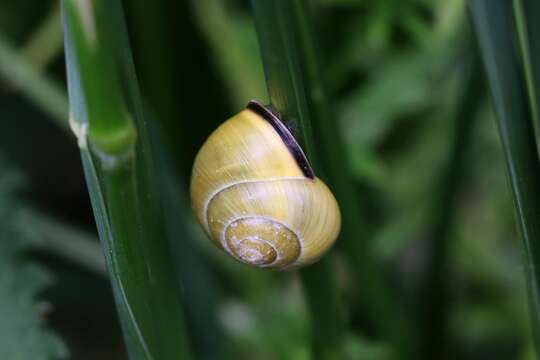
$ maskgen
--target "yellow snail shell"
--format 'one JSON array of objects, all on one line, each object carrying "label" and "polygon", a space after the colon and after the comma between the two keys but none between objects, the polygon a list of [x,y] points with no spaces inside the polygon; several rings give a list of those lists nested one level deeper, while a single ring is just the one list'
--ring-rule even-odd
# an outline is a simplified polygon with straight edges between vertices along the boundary
[{"label": "yellow snail shell", "polygon": [[247,108],[220,125],[205,142],[195,159],[190,188],[193,209],[199,221],[215,244],[240,261],[254,266],[283,270],[295,268],[312,263],[322,256],[334,243],[339,233],[341,219],[338,205],[332,193],[321,180],[315,177],[307,159],[293,136],[277,116],[268,109],[252,100]]}]

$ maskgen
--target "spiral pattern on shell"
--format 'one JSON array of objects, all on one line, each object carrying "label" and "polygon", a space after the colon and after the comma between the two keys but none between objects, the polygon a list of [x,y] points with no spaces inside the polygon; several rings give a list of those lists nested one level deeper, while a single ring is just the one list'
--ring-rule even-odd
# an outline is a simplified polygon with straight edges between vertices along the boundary
[{"label": "spiral pattern on shell", "polygon": [[[282,270],[295,268],[314,262],[328,250],[336,240],[340,227],[340,213],[336,200],[325,184],[313,174],[305,156],[293,137],[283,124],[273,123],[263,116],[266,109],[257,104],[251,106],[229,119],[214,131],[202,147],[195,160],[190,188],[193,208],[199,221],[215,244],[240,261],[255,266]],[[276,116],[269,112],[265,115]]]}]

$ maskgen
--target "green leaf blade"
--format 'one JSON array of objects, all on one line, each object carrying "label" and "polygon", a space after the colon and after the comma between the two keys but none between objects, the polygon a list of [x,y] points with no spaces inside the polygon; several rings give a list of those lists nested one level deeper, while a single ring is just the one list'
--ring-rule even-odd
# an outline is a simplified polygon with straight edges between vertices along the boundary
[{"label": "green leaf blade", "polygon": [[540,167],[535,147],[534,134],[526,100],[524,79],[518,56],[516,53],[517,45],[513,30],[511,3],[504,1],[474,0],[469,2],[472,21],[480,47],[490,88],[498,125],[500,138],[505,152],[508,179],[512,192],[517,224],[522,242],[524,267],[529,294],[530,315],[537,349],[540,348],[540,339],[538,329],[540,322],[540,225],[538,217],[540,213]]}]

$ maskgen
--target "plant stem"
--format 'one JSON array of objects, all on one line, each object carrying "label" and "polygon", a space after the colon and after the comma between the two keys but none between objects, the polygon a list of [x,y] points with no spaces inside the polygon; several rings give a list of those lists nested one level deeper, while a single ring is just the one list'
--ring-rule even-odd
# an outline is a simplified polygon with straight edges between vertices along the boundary
[{"label": "plant stem", "polygon": [[114,31],[106,3],[101,1],[91,2],[84,1],[80,2],[66,1],[66,10],[69,15],[71,29],[85,98],[87,106],[88,119],[91,119],[88,133],[88,137],[97,151],[102,152],[104,156],[130,151],[135,142],[135,132],[133,121],[128,114],[123,97],[119,74],[115,70],[115,64],[110,52],[114,48],[110,34]]},{"label": "plant stem", "polygon": [[[175,88],[175,66],[172,54],[173,48],[171,44],[174,38],[174,34],[166,14],[171,11],[167,8],[167,1],[157,0],[153,1],[151,7],[146,1],[136,0],[126,0],[125,4],[128,22],[130,26],[130,38],[133,44],[134,56],[138,79],[143,97],[150,105],[146,108],[151,109],[151,113],[156,115],[156,119],[168,130],[178,130],[170,125],[177,123],[180,117],[178,95]],[[179,138],[175,131],[175,140]],[[173,150],[179,151],[175,147]]]},{"label": "plant stem", "polygon": [[17,51],[1,33],[0,36],[0,73],[2,77],[19,90],[28,98],[49,115],[59,127],[65,130],[69,130],[68,119],[68,108],[67,97],[65,93],[57,83],[40,72],[22,56],[17,53]]},{"label": "plant stem", "polygon": [[536,135],[536,143],[539,156],[540,156],[540,64],[540,2],[535,0],[513,0],[514,6],[514,12],[519,35],[519,42],[522,53],[524,68],[525,66],[525,76],[529,98],[529,103],[532,120]]},{"label": "plant stem", "polygon": [[[157,144],[154,148],[156,168],[160,174],[159,183],[168,235],[171,240],[170,245],[174,267],[178,276],[178,286],[183,289],[186,314],[187,326],[192,339],[194,353],[198,359],[205,360],[228,359],[228,343],[221,324],[218,320],[217,286],[214,274],[209,271],[211,264],[202,254],[196,243],[201,239],[196,238],[190,228],[197,225],[189,205],[190,201],[186,190],[176,178],[172,160],[164,147],[158,145],[163,143],[156,127],[152,127],[150,133],[151,144]],[[247,281],[244,271],[239,281]]]},{"label": "plant stem", "polygon": [[155,176],[157,172],[152,161],[152,151],[147,136],[148,131],[137,86],[120,2],[105,0],[84,1],[65,0],[63,13],[65,29],[67,74],[73,127],[78,138],[84,170],[101,241],[130,358],[135,359],[191,359],[185,326],[182,306],[177,288]]},{"label": "plant stem", "polygon": [[[320,172],[320,167],[316,155],[311,126],[312,115],[308,106],[307,98],[312,95],[312,91],[305,82],[302,67],[305,63],[301,47],[306,45],[306,39],[302,39],[299,27],[300,17],[305,16],[298,1],[283,1],[253,0],[252,2],[258,37],[263,59],[266,80],[271,106],[281,114],[283,118],[294,131],[295,136],[303,148],[316,172]],[[312,335],[312,351],[315,359],[335,359],[341,356],[340,344],[344,330],[340,301],[330,260],[327,256],[317,263],[301,271],[301,276],[310,312]]]},{"label": "plant stem", "polygon": [[530,314],[537,351],[540,347],[540,338],[538,328],[540,320],[540,222],[538,218],[540,211],[540,169],[534,141],[534,132],[530,119],[526,101],[524,77],[517,52],[517,40],[513,35],[512,4],[505,0],[470,0],[469,5],[472,21],[480,47],[495,110],[500,136],[505,154],[508,178],[512,191],[516,220],[522,241],[524,266],[529,295]]},{"label": "plant stem", "polygon": [[61,54],[63,43],[63,37],[61,23],[61,15],[59,3],[55,2],[52,6],[50,12],[35,32],[31,35],[29,39],[22,48],[20,53],[33,67],[39,71],[44,70],[51,61]]},{"label": "plant stem", "polygon": [[[228,12],[224,2],[209,0],[190,0],[194,14],[197,18],[197,23],[213,51],[215,59],[227,86],[234,105],[239,108],[245,105],[249,100],[256,99],[263,101],[265,94],[263,75],[259,57],[252,56],[252,52],[248,52],[245,45],[238,38],[238,33],[235,28],[240,22],[235,20]],[[254,46],[256,46],[256,39],[253,33]]]},{"label": "plant stem", "polygon": [[[448,341],[448,308],[452,298],[449,250],[451,233],[457,206],[457,197],[460,188],[464,181],[468,151],[470,147],[478,111],[483,100],[483,79],[481,75],[481,66],[479,58],[473,55],[464,71],[465,75],[457,112],[454,119],[453,142],[446,164],[442,171],[438,184],[430,213],[432,224],[428,233],[430,242],[426,257],[427,259],[421,280],[420,287],[423,320],[422,355],[424,359],[437,359],[452,358],[451,351]],[[467,46],[467,51],[472,47]]]},{"label": "plant stem", "polygon": [[400,356],[405,356],[409,352],[406,327],[403,316],[388,289],[383,276],[372,254],[362,212],[357,202],[356,191],[349,175],[344,146],[340,139],[337,126],[327,101],[325,91],[325,85],[321,77],[309,11],[304,1],[268,1],[260,0],[253,2],[271,104],[278,111],[285,116],[305,150],[316,172],[328,181],[340,205],[342,216],[341,246],[345,249],[345,254],[351,265],[355,277],[356,289],[363,313],[373,327],[379,334],[392,342]]}]

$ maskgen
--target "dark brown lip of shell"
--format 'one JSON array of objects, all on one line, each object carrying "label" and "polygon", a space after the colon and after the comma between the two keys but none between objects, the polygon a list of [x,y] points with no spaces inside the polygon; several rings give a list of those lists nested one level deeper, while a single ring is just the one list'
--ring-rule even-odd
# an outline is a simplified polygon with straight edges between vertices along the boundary
[{"label": "dark brown lip of shell", "polygon": [[290,131],[278,116],[267,107],[260,104],[254,100],[250,100],[246,108],[259,115],[271,125],[278,134],[299,166],[304,175],[308,178],[312,179],[316,178],[314,172],[306,156],[298,143]]}]

